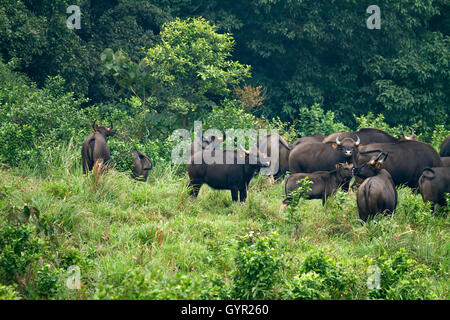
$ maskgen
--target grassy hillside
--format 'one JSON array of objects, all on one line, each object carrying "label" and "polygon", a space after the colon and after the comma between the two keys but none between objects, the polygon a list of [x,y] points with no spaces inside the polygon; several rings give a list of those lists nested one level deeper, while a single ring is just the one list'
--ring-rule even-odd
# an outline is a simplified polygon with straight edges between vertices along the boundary
[{"label": "grassy hillside", "polygon": [[[432,215],[420,196],[405,188],[399,189],[399,206],[393,218],[381,218],[362,226],[358,219],[355,194],[339,192],[322,207],[320,200],[302,201],[296,209],[279,210],[284,195],[283,182],[273,182],[268,177],[258,176],[252,180],[247,203],[232,203],[229,191],[215,191],[204,185],[197,200],[188,197],[187,175],[182,167],[156,165],[146,183],[134,181],[126,174],[113,170],[96,179],[93,175],[82,177],[79,148],[69,145],[55,152],[45,163],[46,170],[0,168],[0,284],[0,296],[4,298],[115,299],[225,299],[229,298],[312,299],[320,298],[349,299],[385,298],[402,299],[449,299],[449,223],[448,212]],[[81,272],[81,290],[70,290],[66,287],[67,267],[77,265]],[[367,285],[371,265],[377,265],[381,273],[380,289],[369,289]]]}]

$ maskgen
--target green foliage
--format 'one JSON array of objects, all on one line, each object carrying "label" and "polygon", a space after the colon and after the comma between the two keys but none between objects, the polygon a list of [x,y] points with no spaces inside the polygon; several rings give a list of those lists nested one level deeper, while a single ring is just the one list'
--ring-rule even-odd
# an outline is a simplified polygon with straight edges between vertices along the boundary
[{"label": "green foliage", "polygon": [[23,225],[17,227],[12,225],[5,225],[0,228],[0,278],[2,282],[9,284],[25,275],[26,272],[33,262],[37,261],[41,256],[43,252],[43,244],[42,240],[33,236],[34,227]]},{"label": "green foliage", "polygon": [[324,135],[328,135],[335,132],[344,131],[350,131],[344,124],[335,121],[335,116],[334,112],[330,111],[325,112],[320,106],[320,105],[316,103],[309,108],[303,107],[299,109],[299,114],[295,122],[295,126],[299,135],[304,136],[309,136],[314,134],[318,132]]},{"label": "green foliage", "polygon": [[277,252],[278,234],[274,233],[268,236],[260,236],[251,231],[240,238],[235,259],[236,268],[233,274],[232,279],[233,290],[232,295],[234,299],[259,299],[271,297],[271,290],[278,278],[278,272],[282,265],[281,260]]},{"label": "green foliage", "polygon": [[377,265],[381,271],[380,278],[381,281],[379,289],[373,289],[369,290],[369,298],[376,299],[400,299],[413,300],[432,299],[433,295],[429,289],[427,277],[431,275],[431,270],[423,265],[417,265],[416,261],[410,258],[404,249],[401,249],[392,256],[386,254],[374,260],[372,265]]},{"label": "green foliage", "polygon": [[6,286],[0,283],[0,300],[20,300],[21,298],[17,291],[16,291],[14,286]]}]

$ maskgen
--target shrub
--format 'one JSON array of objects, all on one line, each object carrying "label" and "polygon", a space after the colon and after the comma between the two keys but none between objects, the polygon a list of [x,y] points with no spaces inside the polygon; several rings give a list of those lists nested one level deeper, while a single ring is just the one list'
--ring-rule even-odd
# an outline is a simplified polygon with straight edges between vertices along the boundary
[{"label": "shrub", "polygon": [[11,283],[24,275],[30,265],[41,257],[43,253],[43,241],[33,236],[34,227],[26,225],[17,226],[7,225],[0,228],[0,278],[3,283]]},{"label": "shrub", "polygon": [[328,135],[335,132],[344,131],[350,131],[350,129],[343,124],[335,121],[335,116],[334,112],[330,111],[325,112],[320,106],[320,105],[316,103],[310,107],[303,107],[299,109],[299,115],[296,121],[295,125],[297,132],[303,136],[307,136],[312,135],[318,132],[323,134]]},{"label": "shrub", "polygon": [[408,299],[412,300],[425,299],[431,299],[436,297],[430,291],[429,281],[425,278],[431,275],[431,270],[422,264],[418,266],[416,261],[408,257],[406,251],[402,248],[391,257],[386,253],[382,256],[372,261],[371,265],[376,265],[380,271],[380,288],[369,289],[369,298],[374,299]]},{"label": "shrub", "polygon": [[272,295],[271,290],[278,279],[278,272],[282,265],[277,249],[278,237],[278,233],[273,233],[268,236],[263,236],[255,235],[252,231],[240,238],[235,259],[236,268],[233,273],[232,278],[232,297],[238,299],[255,299],[270,298]]},{"label": "shrub", "polygon": [[21,299],[20,295],[18,293],[15,289],[15,286],[8,286],[2,285],[0,282],[0,300],[17,300]]}]

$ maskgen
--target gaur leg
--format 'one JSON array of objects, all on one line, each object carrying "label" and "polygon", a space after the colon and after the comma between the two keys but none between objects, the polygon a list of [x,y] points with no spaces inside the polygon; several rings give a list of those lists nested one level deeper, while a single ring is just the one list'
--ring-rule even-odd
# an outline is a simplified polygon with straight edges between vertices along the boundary
[{"label": "gaur leg", "polygon": [[239,190],[240,200],[241,202],[245,202],[247,197],[247,189],[245,185],[244,187]]},{"label": "gaur leg", "polygon": [[231,191],[232,201],[236,201],[237,203],[238,199],[238,189],[237,187],[233,187],[232,189],[231,187]]},{"label": "gaur leg", "polygon": [[200,182],[196,182],[190,181],[189,186],[188,184],[189,191],[189,195],[190,195],[196,198],[198,196],[200,189],[202,185],[202,183]]}]

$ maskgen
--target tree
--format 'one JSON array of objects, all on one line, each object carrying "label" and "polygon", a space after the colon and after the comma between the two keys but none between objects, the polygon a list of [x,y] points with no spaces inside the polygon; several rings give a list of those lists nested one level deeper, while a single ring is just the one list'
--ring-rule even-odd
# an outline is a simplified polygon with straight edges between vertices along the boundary
[{"label": "tree", "polygon": [[145,58],[138,63],[133,62],[124,52],[118,51],[115,55],[109,48],[100,55],[106,71],[114,76],[122,88],[127,88],[141,100],[145,111],[145,105],[151,98],[156,111],[172,113],[182,118],[184,127],[188,126],[188,119],[195,119],[202,116],[225,98],[230,96],[234,87],[238,85],[246,78],[250,76],[250,67],[230,59],[234,43],[231,34],[220,34],[215,31],[215,27],[202,18],[189,18],[185,20],[176,19],[163,25],[161,32],[161,43],[146,50]]}]

